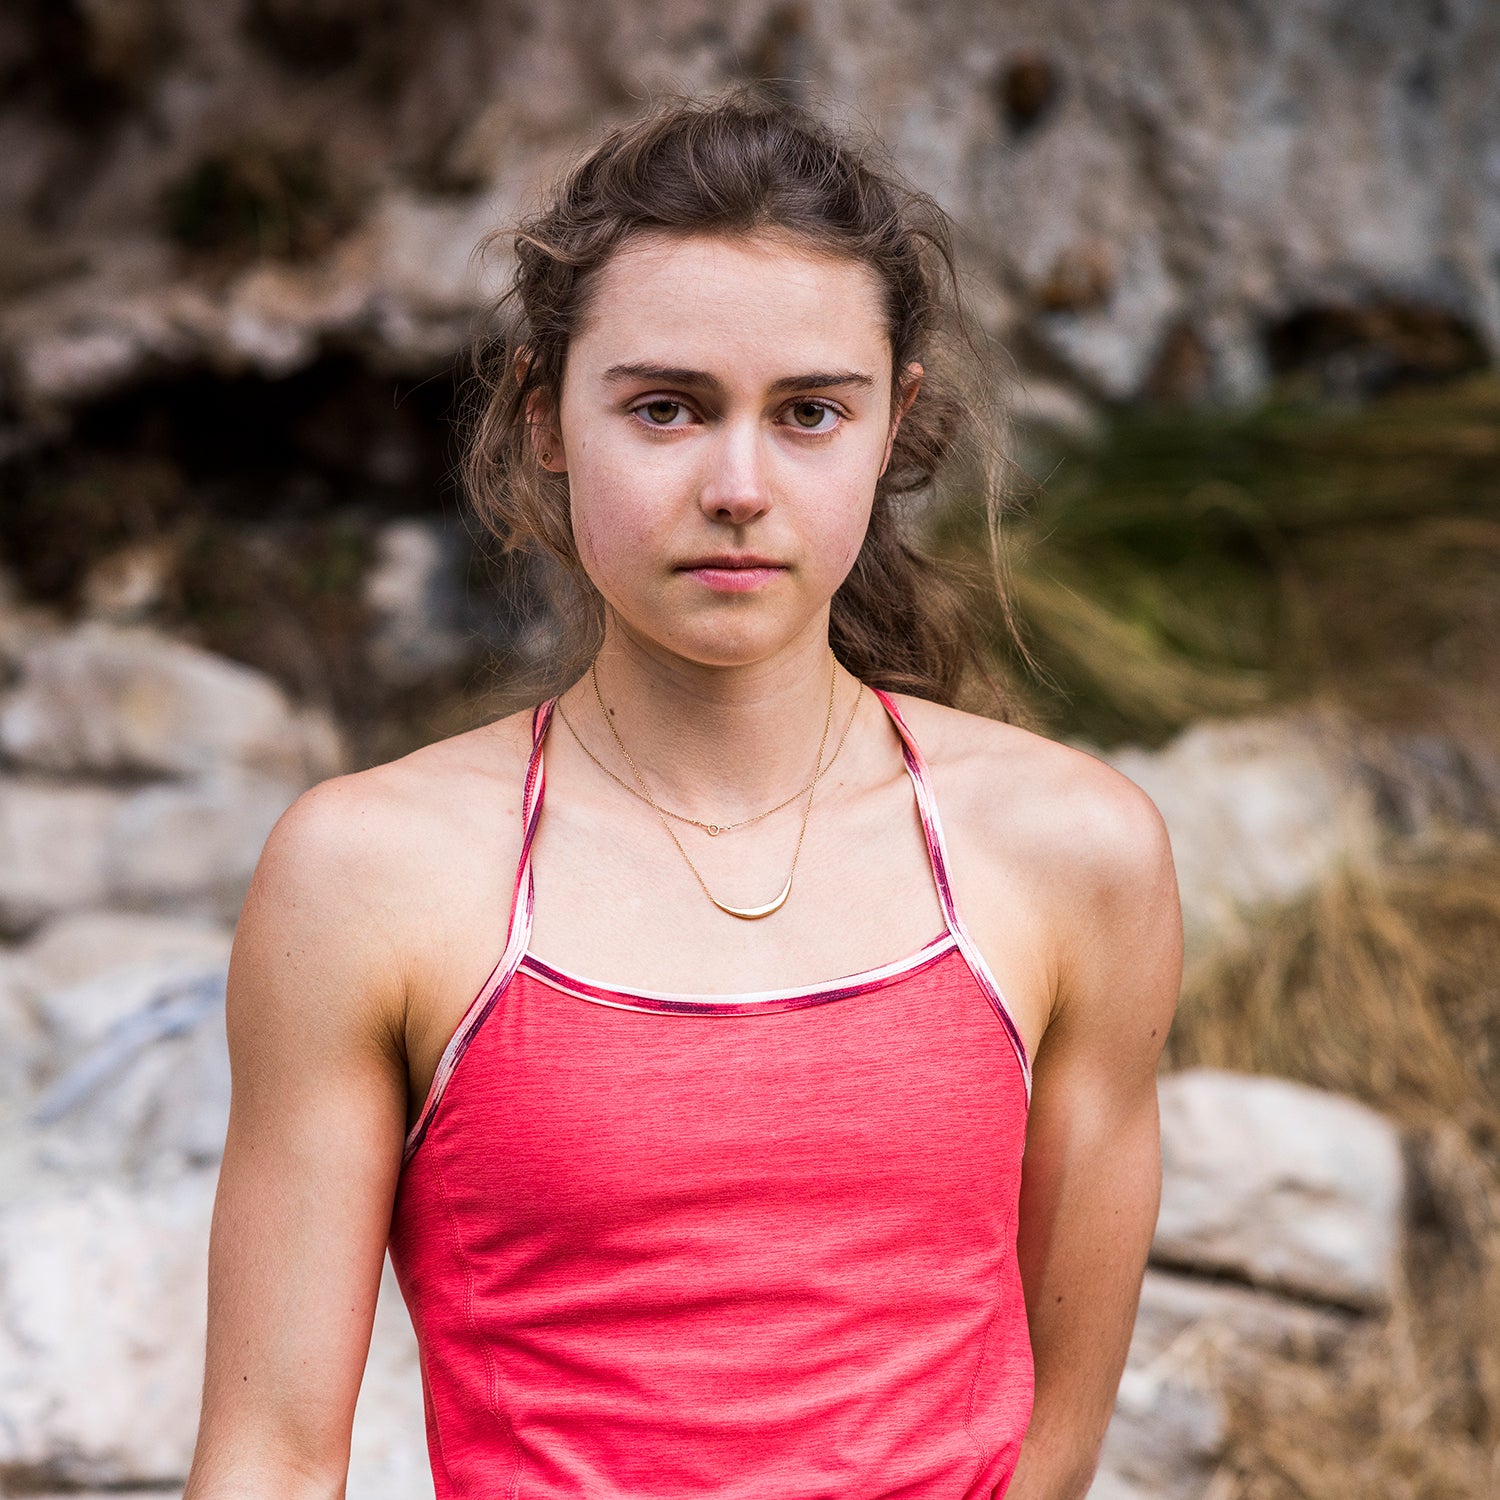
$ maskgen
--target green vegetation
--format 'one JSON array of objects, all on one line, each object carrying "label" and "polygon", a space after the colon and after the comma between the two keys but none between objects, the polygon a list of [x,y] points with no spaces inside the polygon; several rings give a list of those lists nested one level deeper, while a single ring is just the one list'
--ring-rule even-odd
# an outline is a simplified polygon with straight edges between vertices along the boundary
[{"label": "green vegetation", "polygon": [[[1145,411],[1119,414],[1096,446],[1059,441],[1032,466],[1041,476],[1023,511],[1011,522],[1012,588],[1030,646],[1061,692],[1028,678],[1004,644],[997,614],[989,627],[1028,711],[1046,730],[1106,744],[1127,740],[1158,744],[1197,717],[1239,713],[1320,693],[1378,719],[1427,720],[1473,709],[1477,698],[1500,712],[1500,674],[1491,665],[1500,636],[1500,379],[1489,373],[1439,387],[1406,389],[1358,408],[1332,409],[1287,389],[1255,412],[1230,415]],[[932,541],[949,554],[982,556],[982,526],[973,511],[957,507],[936,519]]]}]

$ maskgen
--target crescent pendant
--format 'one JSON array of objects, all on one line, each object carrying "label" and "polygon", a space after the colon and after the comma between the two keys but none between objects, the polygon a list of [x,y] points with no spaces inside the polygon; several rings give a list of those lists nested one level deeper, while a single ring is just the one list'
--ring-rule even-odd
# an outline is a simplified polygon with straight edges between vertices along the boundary
[{"label": "crescent pendant", "polygon": [[787,900],[792,884],[792,877],[789,873],[787,881],[778,895],[764,905],[746,908],[740,908],[725,903],[710,895],[715,905],[728,914],[746,920],[758,919],[769,915],[779,909]]}]

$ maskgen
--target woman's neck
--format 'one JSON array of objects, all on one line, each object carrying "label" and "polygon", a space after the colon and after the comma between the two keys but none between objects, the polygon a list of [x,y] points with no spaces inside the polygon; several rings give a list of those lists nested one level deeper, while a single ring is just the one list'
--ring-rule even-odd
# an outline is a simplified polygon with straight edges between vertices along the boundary
[{"label": "woman's neck", "polygon": [[[857,680],[834,660],[823,629],[789,645],[773,658],[740,666],[717,667],[689,661],[628,633],[612,620],[597,659],[598,696],[589,671],[562,696],[568,716],[595,755],[632,785],[636,783],[615,739],[617,735],[655,799],[690,815],[727,820],[757,812],[806,783],[814,772],[821,738],[827,725],[822,760],[826,766],[855,699]],[[830,719],[830,681],[833,685],[833,711]]]}]

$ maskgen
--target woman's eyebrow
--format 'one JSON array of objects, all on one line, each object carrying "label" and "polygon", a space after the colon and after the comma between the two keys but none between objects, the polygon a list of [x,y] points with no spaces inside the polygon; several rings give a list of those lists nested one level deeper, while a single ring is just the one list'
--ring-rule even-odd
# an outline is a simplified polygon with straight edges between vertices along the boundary
[{"label": "woman's eyebrow", "polygon": [[[706,372],[680,367],[630,362],[612,365],[604,371],[603,378],[607,384],[635,380],[646,380],[682,387],[690,387],[721,395],[725,389],[719,379]],[[770,390],[774,393],[795,390],[843,387],[870,388],[875,384],[872,376],[859,370],[810,372],[806,374],[782,377],[771,383]]]},{"label": "woman's eyebrow", "polygon": [[866,372],[851,371],[816,372],[779,379],[772,383],[771,389],[775,392],[809,388],[824,389],[838,387],[872,388],[875,384],[874,378]]}]

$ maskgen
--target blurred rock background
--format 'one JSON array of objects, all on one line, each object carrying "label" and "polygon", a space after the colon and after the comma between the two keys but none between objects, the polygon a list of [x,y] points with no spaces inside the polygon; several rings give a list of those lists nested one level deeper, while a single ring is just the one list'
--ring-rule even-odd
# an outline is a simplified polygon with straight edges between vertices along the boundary
[{"label": "blurred rock background", "polygon": [[[754,77],[789,97],[851,102],[957,221],[973,307],[998,349],[1016,428],[1012,590],[1042,675],[1026,671],[986,619],[1020,719],[1113,761],[1157,799],[1172,829],[1187,919],[1190,968],[1162,1082],[1166,1188],[1151,1272],[1096,1495],[1124,1500],[1479,1500],[1500,1490],[1500,442],[1500,9],[1482,0],[1179,7],[1156,0],[600,4],[575,0],[16,0],[0,19],[0,1494],[180,1493],[198,1415],[207,1226],[228,1099],[221,988],[234,917],[266,831],[300,789],[515,707],[513,679],[549,642],[524,567],[484,545],[451,481],[464,361],[507,263],[471,255],[598,128],[657,94]],[[350,1500],[430,1494],[410,1327],[392,1284],[383,1298],[352,1453]],[[928,517],[930,544],[960,559],[980,555],[979,521],[958,490]]]}]

